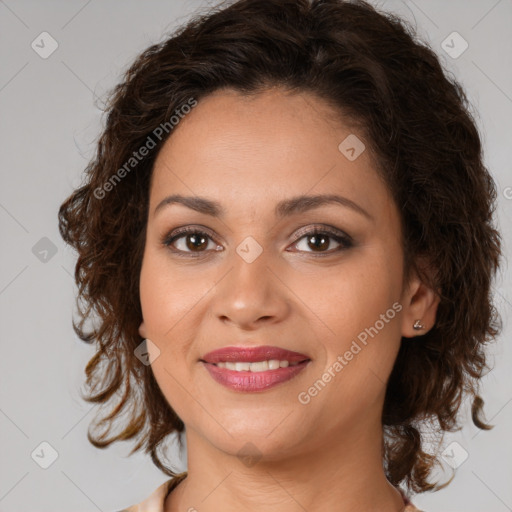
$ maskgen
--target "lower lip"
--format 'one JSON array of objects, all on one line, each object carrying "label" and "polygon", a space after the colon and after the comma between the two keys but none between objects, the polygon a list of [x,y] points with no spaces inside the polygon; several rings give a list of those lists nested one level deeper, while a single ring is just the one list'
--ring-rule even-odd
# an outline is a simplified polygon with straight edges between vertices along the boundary
[{"label": "lower lip", "polygon": [[235,391],[250,392],[262,391],[268,389],[291,379],[301,372],[311,361],[309,360],[296,365],[260,372],[241,371],[240,372],[219,367],[210,363],[202,362],[214,380],[223,385]]}]

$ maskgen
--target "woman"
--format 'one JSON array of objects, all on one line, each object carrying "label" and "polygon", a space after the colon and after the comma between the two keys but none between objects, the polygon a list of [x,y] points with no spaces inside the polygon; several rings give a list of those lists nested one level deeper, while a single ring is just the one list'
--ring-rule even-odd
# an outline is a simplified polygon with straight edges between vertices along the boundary
[{"label": "woman", "polygon": [[[107,430],[88,439],[101,449],[118,440],[138,439],[133,451],[143,448],[170,478],[130,511],[286,511],[307,510],[397,512],[419,510],[411,503],[411,494],[445,487],[429,478],[440,456],[424,450],[424,425],[439,435],[457,429],[461,399],[471,398],[473,423],[482,429],[492,428],[483,421],[479,382],[487,367],[484,347],[499,331],[490,287],[500,258],[500,238],[492,223],[496,186],[482,162],[480,138],[460,84],[447,78],[433,52],[416,40],[405,23],[362,2],[350,3],[339,0],[242,0],[194,19],[166,40],[141,54],[112,94],[105,131],[99,141],[97,154],[86,170],[86,182],[63,203],[58,216],[61,234],[79,253],[76,271],[81,319],[75,329],[82,340],[97,343],[98,350],[86,368],[90,402],[109,404],[113,409],[101,423]],[[178,475],[160,459],[165,440],[174,432],[186,435],[188,471]],[[125,413],[122,431],[114,432],[114,421]],[[85,320],[98,317],[98,326],[87,332]]]}]

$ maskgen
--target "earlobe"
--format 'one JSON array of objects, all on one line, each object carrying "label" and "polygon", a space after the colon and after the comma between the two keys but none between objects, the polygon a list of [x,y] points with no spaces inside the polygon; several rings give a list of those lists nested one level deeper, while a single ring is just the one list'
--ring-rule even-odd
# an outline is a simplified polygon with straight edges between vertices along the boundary
[{"label": "earlobe", "polygon": [[411,338],[425,334],[435,325],[437,309],[440,299],[439,293],[434,290],[417,277],[410,282],[409,290],[404,299],[403,305],[402,326],[402,336]]},{"label": "earlobe", "polygon": [[146,328],[144,322],[143,320],[139,327],[138,331],[141,337],[145,339],[147,338],[147,333]]}]

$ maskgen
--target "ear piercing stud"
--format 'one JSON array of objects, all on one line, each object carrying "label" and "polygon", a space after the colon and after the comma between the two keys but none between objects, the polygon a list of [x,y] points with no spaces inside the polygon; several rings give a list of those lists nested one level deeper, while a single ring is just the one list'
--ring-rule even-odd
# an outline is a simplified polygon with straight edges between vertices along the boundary
[{"label": "ear piercing stud", "polygon": [[413,325],[413,329],[417,330],[421,330],[425,328],[425,327],[421,322],[420,320],[416,320],[414,324]]}]

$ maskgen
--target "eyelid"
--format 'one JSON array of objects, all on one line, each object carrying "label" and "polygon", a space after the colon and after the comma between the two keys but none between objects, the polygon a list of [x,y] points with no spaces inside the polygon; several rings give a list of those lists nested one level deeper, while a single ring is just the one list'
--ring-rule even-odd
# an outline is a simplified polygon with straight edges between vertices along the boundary
[{"label": "eyelid", "polygon": [[[304,237],[313,236],[317,234],[326,235],[337,243],[339,247],[325,251],[303,251],[299,250],[295,251],[301,255],[308,255],[315,258],[328,257],[334,255],[338,255],[342,252],[355,246],[355,243],[352,237],[340,229],[333,226],[318,224],[313,225],[308,225],[298,230],[295,240],[291,245],[292,247],[298,244]],[[288,249],[287,247],[287,252],[292,252]]]},{"label": "eyelid", "polygon": [[183,254],[193,254],[192,252],[182,251],[178,249],[173,248],[172,245],[175,241],[189,234],[202,234],[206,235],[209,239],[218,245],[220,245],[217,241],[216,237],[210,229],[204,226],[200,225],[188,225],[171,230],[164,235],[161,240],[162,244],[176,253]]},{"label": "eyelid", "polygon": [[308,224],[296,230],[296,237],[294,243],[295,243],[299,240],[305,235],[317,233],[323,233],[328,234],[335,237],[343,238],[348,242],[353,243],[354,242],[351,236],[344,231],[336,227],[325,224]]},{"label": "eyelid", "polygon": [[[325,234],[336,240],[342,247],[323,252],[305,251],[307,253],[318,256],[329,255],[335,253],[353,246],[354,242],[353,238],[345,232],[340,229],[333,226],[321,224],[308,224],[299,228],[295,232],[295,238],[291,245],[295,245],[303,238],[308,235],[321,234]],[[210,229],[200,225],[189,225],[173,229],[162,238],[162,244],[178,255],[194,255],[194,251],[183,251],[172,247],[172,244],[177,240],[190,233],[195,234],[204,234],[212,241],[218,245],[222,245],[217,242],[216,237]],[[196,256],[208,254],[211,251],[197,251]]]}]

